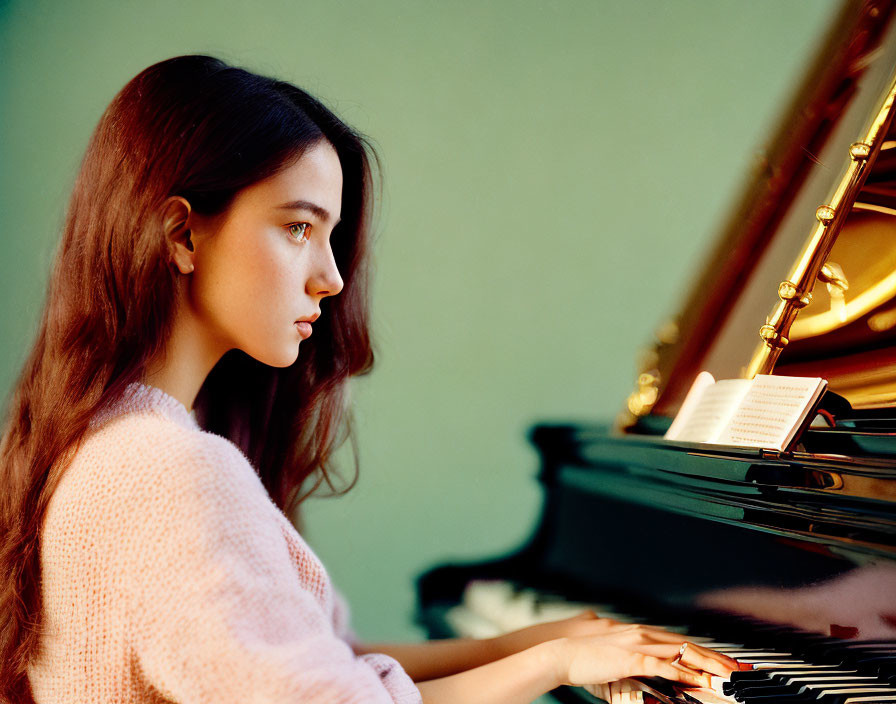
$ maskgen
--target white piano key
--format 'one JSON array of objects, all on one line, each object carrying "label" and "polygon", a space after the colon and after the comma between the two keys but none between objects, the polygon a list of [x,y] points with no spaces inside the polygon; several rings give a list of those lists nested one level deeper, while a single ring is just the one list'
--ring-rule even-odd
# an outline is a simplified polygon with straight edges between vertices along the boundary
[{"label": "white piano key", "polygon": [[469,583],[466,587],[463,594],[463,604],[472,612],[487,618],[503,609],[506,604],[511,601],[514,595],[513,587],[509,582],[477,580]]},{"label": "white piano key", "polygon": [[689,689],[685,691],[686,697],[701,704],[737,704],[737,700],[732,697],[725,695],[720,691],[716,691],[709,688],[701,688],[697,689]]},{"label": "white piano key", "polygon": [[490,638],[501,634],[501,630],[495,623],[476,614],[465,607],[460,605],[450,608],[445,616],[446,620],[451,628],[459,637],[480,638]]}]

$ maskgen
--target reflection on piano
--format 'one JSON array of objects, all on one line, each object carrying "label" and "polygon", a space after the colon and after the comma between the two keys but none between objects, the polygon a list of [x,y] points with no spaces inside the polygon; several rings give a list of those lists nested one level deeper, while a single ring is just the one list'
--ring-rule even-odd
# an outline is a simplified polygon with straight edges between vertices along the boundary
[{"label": "reflection on piano", "polygon": [[[659,326],[656,343],[646,356],[637,387],[615,424],[544,424],[535,427],[529,436],[541,457],[540,481],[546,495],[540,523],[529,543],[507,557],[473,565],[443,565],[424,574],[418,584],[418,619],[432,637],[488,636],[592,609],[607,618],[659,625],[755,666],[705,691],[674,689],[668,682],[630,681],[588,690],[562,687],[552,694],[559,702],[896,702],[896,128],[891,104],[883,102],[896,78],[896,0],[847,0],[679,315]],[[786,452],[665,441],[661,438],[701,368],[722,379],[742,375],[756,356],[753,352],[764,315],[793,292],[785,284],[817,224],[837,230],[833,248],[824,252],[825,265],[798,299],[808,301],[775,352],[775,373],[826,378],[833,402],[833,426],[808,426]],[[857,150],[869,120],[887,109],[891,115],[872,145]],[[843,190],[849,159],[868,158],[867,172],[852,190]]]}]

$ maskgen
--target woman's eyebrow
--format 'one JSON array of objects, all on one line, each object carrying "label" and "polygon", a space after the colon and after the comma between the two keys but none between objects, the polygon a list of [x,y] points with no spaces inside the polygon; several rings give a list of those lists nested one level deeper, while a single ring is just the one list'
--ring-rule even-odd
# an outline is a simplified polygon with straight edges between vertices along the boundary
[{"label": "woman's eyebrow", "polygon": [[[277,208],[287,210],[305,210],[310,212],[323,221],[329,221],[331,216],[328,210],[312,202],[304,200],[296,200],[279,205]],[[334,225],[338,224],[339,220],[335,220]]]}]

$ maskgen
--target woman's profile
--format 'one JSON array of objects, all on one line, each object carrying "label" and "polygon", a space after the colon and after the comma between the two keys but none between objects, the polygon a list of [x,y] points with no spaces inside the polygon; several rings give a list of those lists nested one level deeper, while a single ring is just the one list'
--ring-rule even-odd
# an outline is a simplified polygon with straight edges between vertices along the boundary
[{"label": "woman's profile", "polygon": [[71,197],[35,342],[6,406],[0,460],[0,702],[180,702],[527,702],[562,684],[594,684],[637,675],[662,676],[696,686],[738,667],[734,660],[692,644],[681,659],[681,635],[582,615],[483,640],[462,639],[413,644],[363,644],[350,631],[346,609],[322,564],[286,516],[321,485],[336,487],[330,458],[350,432],[347,383],[373,366],[368,320],[368,273],[376,158],[368,142],[316,99],[287,82],[261,76],[206,56],[180,56],[150,66],[128,82],[108,106],[90,140]]}]

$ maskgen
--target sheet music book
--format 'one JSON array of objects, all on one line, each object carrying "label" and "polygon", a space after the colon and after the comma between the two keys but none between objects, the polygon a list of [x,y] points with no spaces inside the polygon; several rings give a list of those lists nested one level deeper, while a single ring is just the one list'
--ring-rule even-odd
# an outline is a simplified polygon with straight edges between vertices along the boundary
[{"label": "sheet music book", "polygon": [[673,440],[785,450],[816,405],[828,384],[823,378],[759,375],[751,379],[729,379],[716,381],[710,373],[703,371],[696,378],[684,401],[680,410],[664,437]]}]

